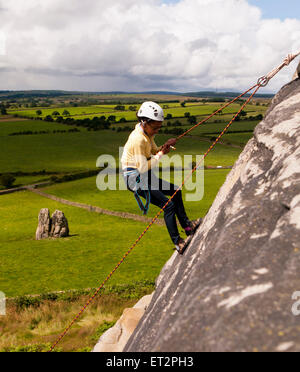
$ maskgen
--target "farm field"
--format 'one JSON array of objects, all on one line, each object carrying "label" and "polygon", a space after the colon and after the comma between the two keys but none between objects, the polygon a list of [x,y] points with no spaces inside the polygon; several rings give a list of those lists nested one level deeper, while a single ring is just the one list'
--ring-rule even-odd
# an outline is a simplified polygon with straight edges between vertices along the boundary
[{"label": "farm field", "polygon": [[[125,132],[115,133],[109,130],[102,130],[104,131],[90,132],[85,131],[78,133],[37,135],[23,136],[2,136],[0,130],[0,138],[2,150],[5,157],[0,157],[0,168],[2,173],[15,172],[19,171],[30,172],[46,170],[48,172],[76,172],[96,169],[96,161],[100,155],[107,154],[114,156],[118,162],[119,156],[119,147],[124,146],[130,133]],[[218,145],[207,160],[205,165],[216,166],[222,165],[227,166],[233,165],[240,152],[239,149]],[[206,142],[202,142],[196,137],[187,137],[178,142],[176,154],[183,155],[202,155],[206,151],[208,147]],[[162,145],[172,135],[158,135],[156,141],[158,145]]]},{"label": "farm field", "polygon": [[[16,121],[0,122],[0,138],[3,137],[8,136],[14,133],[18,133],[26,131],[38,132],[43,131],[47,131],[51,132],[61,130],[68,130],[74,128],[71,126],[67,126],[59,123],[53,122],[52,123],[43,121],[35,120],[27,120],[25,121]],[[86,128],[77,128],[81,131],[86,131]]]},{"label": "farm field", "polygon": [[[64,115],[64,110],[68,111],[71,117],[78,119],[89,118],[91,119],[96,116],[100,116],[104,115],[108,117],[112,115],[116,117],[116,121],[118,121],[122,118],[124,118],[128,121],[132,121],[136,120],[136,111],[128,109],[131,106],[138,108],[138,105],[123,105],[125,110],[115,110],[116,105],[92,105],[94,106],[74,107],[42,108],[14,110],[8,110],[8,113],[12,115],[20,115],[26,117],[30,117],[34,118],[39,116],[44,119],[47,115],[52,115],[56,110],[59,114],[59,116],[68,117],[69,115]],[[169,113],[175,118],[184,117],[186,111],[195,116],[206,115],[211,114],[221,108],[226,103],[215,104],[217,103],[201,103],[187,103],[185,108],[178,103],[169,103],[164,105],[169,108],[164,109],[166,118]],[[260,106],[248,105],[247,109],[248,115],[256,115],[265,111],[265,106]],[[223,114],[234,113],[238,111],[240,107],[240,104],[233,104],[225,109],[224,109]],[[38,110],[42,111],[41,115],[37,115]]]},{"label": "farm field", "polygon": [[[9,195],[1,196],[0,215],[0,221],[2,228],[0,233],[1,249],[1,274],[0,285],[7,296],[12,297],[28,294],[46,293],[61,290],[77,289],[95,287],[108,274],[114,263],[118,262],[129,247],[135,240],[139,232],[143,231],[145,224],[133,221],[92,213],[57,203],[27,191]],[[153,226],[132,257],[111,283],[124,284],[141,280],[155,280],[161,267],[172,253],[172,244],[164,226]],[[95,188],[95,181],[92,177],[83,180],[57,185],[43,189],[43,191],[66,199],[89,204],[112,210],[139,214],[139,210],[131,193],[124,191],[111,191],[101,192]],[[38,214],[41,208],[49,208],[52,214],[56,209],[63,210],[69,221],[71,237],[65,239],[55,240],[35,241],[35,232],[38,220]],[[229,170],[208,170],[205,179],[205,192],[203,201],[185,203],[187,212],[190,218],[204,217],[213,201]],[[158,212],[158,208],[151,206],[149,217],[153,217]],[[116,230],[122,238],[115,239]],[[147,260],[147,269],[144,269],[144,260]],[[20,287],[18,278],[22,278],[22,284]],[[147,253],[151,245],[151,256]]]},{"label": "farm field", "polygon": [[[13,297],[28,294],[35,294],[72,289],[93,288],[99,286],[123,255],[136,240],[138,232],[145,228],[145,224],[134,221],[96,214],[76,208],[63,205],[41,197],[28,191],[1,196],[0,212],[1,230],[0,234],[1,248],[1,262],[0,267],[1,273],[0,286],[2,291],[9,297]],[[153,226],[145,238],[110,282],[112,284],[123,284],[146,279],[154,281],[161,268],[172,253],[172,245],[165,228],[160,226]],[[35,241],[35,232],[37,227],[39,210],[48,207],[52,214],[56,209],[63,210],[69,221],[70,229],[70,237],[63,239],[50,239],[39,241]],[[118,232],[118,239],[113,235]]]},{"label": "farm field", "polygon": [[[210,135],[212,134],[217,135],[221,133],[225,127],[226,127],[227,123],[209,123],[201,126],[200,126],[191,132],[191,135]],[[253,132],[258,123],[258,121],[240,121],[238,122],[234,122],[229,129],[230,132]]]}]

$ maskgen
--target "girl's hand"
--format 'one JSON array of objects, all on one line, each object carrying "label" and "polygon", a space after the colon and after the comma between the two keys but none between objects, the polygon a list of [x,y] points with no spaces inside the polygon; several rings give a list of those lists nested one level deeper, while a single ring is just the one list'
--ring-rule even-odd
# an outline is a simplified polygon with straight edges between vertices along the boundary
[{"label": "girl's hand", "polygon": [[171,149],[170,145],[165,144],[165,146],[164,144],[161,150],[164,155],[165,155],[169,153]]},{"label": "girl's hand", "polygon": [[173,139],[170,139],[166,142],[164,146],[175,146],[177,141],[177,139],[175,138],[171,138]]}]

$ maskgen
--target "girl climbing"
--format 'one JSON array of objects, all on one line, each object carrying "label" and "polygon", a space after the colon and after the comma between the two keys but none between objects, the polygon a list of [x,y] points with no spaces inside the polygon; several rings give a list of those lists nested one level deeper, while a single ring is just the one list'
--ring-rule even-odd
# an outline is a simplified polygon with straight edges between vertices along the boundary
[{"label": "girl climbing", "polygon": [[[125,182],[129,191],[133,192],[138,203],[143,213],[147,214],[150,203],[162,209],[168,201],[167,196],[172,196],[178,188],[178,187],[159,178],[155,175],[153,170],[158,164],[162,156],[169,153],[171,148],[176,144],[177,139],[170,139],[161,147],[158,148],[154,140],[156,134],[158,134],[164,120],[164,116],[163,109],[157,104],[153,102],[144,102],[140,108],[137,114],[139,121],[134,130],[130,135],[124,149],[123,155],[121,161]],[[175,246],[179,254],[183,254],[188,243],[180,236],[177,225],[176,215],[187,236],[193,235],[201,222],[201,218],[195,221],[190,221],[186,214],[182,198],[181,189],[165,208],[164,213],[165,222],[171,239]],[[145,199],[145,204],[142,203],[141,197]]]}]

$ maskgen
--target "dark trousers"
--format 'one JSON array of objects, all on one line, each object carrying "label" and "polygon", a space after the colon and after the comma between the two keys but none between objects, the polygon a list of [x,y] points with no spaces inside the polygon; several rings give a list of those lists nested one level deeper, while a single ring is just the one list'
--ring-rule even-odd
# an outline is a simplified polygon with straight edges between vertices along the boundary
[{"label": "dark trousers", "polygon": [[[145,193],[142,188],[150,190],[151,203],[161,209],[169,200],[166,196],[172,196],[178,188],[178,187],[159,178],[153,172],[149,171],[146,177],[140,176],[141,182],[137,184],[137,175],[133,175],[125,176],[125,183],[129,191],[134,192],[136,186],[136,189],[141,197],[145,198]],[[180,236],[179,233],[176,220],[176,215],[183,230],[189,226],[189,220],[186,214],[182,198],[182,193],[180,189],[172,200],[168,204],[164,211],[164,218],[170,236],[173,243],[177,244]],[[137,188],[136,185],[140,185]]]}]

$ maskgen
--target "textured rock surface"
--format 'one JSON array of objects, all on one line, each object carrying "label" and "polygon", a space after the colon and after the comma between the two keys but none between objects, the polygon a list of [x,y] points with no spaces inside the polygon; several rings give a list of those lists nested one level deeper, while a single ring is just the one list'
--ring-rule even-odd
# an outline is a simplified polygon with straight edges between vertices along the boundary
[{"label": "textured rock surface", "polygon": [[63,212],[56,210],[53,214],[51,220],[52,221],[51,225],[51,229],[50,236],[54,238],[61,238],[69,236],[69,231],[68,222]]},{"label": "textured rock surface", "polygon": [[122,352],[127,342],[134,331],[150,303],[153,295],[149,295],[142,298],[133,308],[125,309],[122,316],[114,326],[102,335],[94,349],[93,352]]},{"label": "textured rock surface", "polygon": [[265,118],[256,129],[254,137],[250,140],[220,191],[214,203],[184,256],[180,257],[175,254],[164,268],[157,282],[158,286],[149,307],[123,351],[300,351],[300,318],[292,315],[293,293],[300,290],[300,80],[298,79],[284,87],[275,98]]},{"label": "textured rock surface", "polygon": [[300,78],[300,62],[299,64],[293,78],[294,80],[298,78]]},{"label": "textured rock surface", "polygon": [[50,214],[49,209],[45,208],[40,211],[38,219],[38,227],[36,233],[36,240],[40,240],[44,239],[49,238],[50,234],[51,225]]}]

